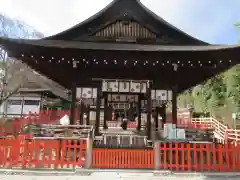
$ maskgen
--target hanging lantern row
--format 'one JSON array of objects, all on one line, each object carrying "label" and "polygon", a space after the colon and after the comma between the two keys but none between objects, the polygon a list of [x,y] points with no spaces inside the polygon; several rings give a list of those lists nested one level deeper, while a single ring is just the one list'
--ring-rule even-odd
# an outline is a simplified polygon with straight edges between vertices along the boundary
[{"label": "hanging lantern row", "polygon": [[[58,59],[58,60],[54,57],[50,58],[47,58],[49,63],[60,63],[63,61],[67,61],[68,64],[72,64],[75,69],[79,63],[83,63],[87,65],[89,64],[94,65],[102,64],[106,65],[111,64],[116,64],[114,65],[122,64],[125,66],[129,65],[134,66],[140,65],[147,66],[162,66],[171,65],[176,69],[179,67],[189,66],[194,67],[198,67],[211,66],[215,68],[217,67],[217,64],[228,63],[232,63],[232,60],[220,60],[216,63],[215,61],[211,61],[205,62],[201,61],[193,62],[189,60],[188,62],[184,64],[179,61],[174,62],[167,60],[169,61],[161,61],[155,60],[157,61],[151,61],[151,63],[148,61],[147,60],[143,62],[142,61],[132,60],[125,60],[120,62],[116,60],[117,59],[111,61],[107,60],[103,60],[103,62],[100,62],[95,59],[95,58],[91,61],[92,60],[87,60],[84,58],[81,60],[77,60],[74,58],[70,59],[72,60],[67,60],[64,58]],[[41,59],[47,59],[43,56],[41,56]],[[34,59],[34,56],[33,55],[29,56],[33,59]],[[20,55],[23,57],[25,57],[24,53]],[[38,60],[36,60],[36,63],[38,63]]]}]

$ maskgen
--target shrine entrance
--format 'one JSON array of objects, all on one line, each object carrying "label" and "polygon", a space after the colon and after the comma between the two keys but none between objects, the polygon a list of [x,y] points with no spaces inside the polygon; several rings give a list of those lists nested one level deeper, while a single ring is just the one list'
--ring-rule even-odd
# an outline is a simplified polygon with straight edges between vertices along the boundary
[{"label": "shrine entrance", "polygon": [[125,119],[128,119],[129,121],[133,121],[133,119],[130,119],[128,118],[129,114],[128,116],[128,111],[130,108],[130,103],[125,103],[118,102],[114,103],[109,103],[110,105],[113,109],[112,117],[111,121],[115,121],[122,122],[124,118]]},{"label": "shrine entrance", "polygon": [[119,94],[115,94],[115,93],[113,94],[108,94],[108,103],[113,109],[113,116],[112,120],[123,121],[123,119],[125,119],[132,122],[135,121],[135,117],[137,116],[137,111],[138,95]]},{"label": "shrine entrance", "polygon": [[[128,122],[136,122],[137,125],[136,128],[139,131],[145,127],[146,133],[150,140],[150,134],[152,127],[156,130],[163,127],[159,124],[163,125],[166,120],[166,104],[172,100],[172,90],[157,90],[152,88],[153,82],[149,80],[130,80],[102,79],[98,85],[98,86],[93,88],[87,87],[77,87],[76,94],[77,102],[83,101],[83,103],[77,103],[81,106],[85,106],[90,112],[82,113],[80,111],[81,117],[85,114],[89,114],[88,121],[81,121],[82,117],[78,118],[80,119],[80,124],[90,121],[95,125],[95,133],[99,135],[99,128],[108,129],[108,123],[112,124],[114,120],[118,125],[124,120]],[[176,108],[173,112],[173,114],[176,113]],[[81,107],[80,109],[85,109]]]}]

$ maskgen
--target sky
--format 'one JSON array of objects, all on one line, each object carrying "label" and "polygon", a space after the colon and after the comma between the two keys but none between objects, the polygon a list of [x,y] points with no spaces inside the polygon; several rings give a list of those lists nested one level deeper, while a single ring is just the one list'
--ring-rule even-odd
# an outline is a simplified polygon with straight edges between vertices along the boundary
[{"label": "sky", "polygon": [[[235,44],[240,37],[240,30],[239,34],[233,24],[240,22],[240,0],[141,0],[142,3],[155,13],[173,25],[192,36],[207,42],[214,44]],[[41,32],[46,36],[56,34],[77,24],[98,12],[108,4],[111,0],[37,0],[0,0],[0,13],[3,13],[10,17],[23,21],[34,28]]]}]

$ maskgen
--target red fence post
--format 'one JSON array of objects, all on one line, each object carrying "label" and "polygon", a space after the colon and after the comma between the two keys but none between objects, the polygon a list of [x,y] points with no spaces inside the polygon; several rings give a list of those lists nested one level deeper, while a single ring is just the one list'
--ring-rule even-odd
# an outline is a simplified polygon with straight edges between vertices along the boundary
[{"label": "red fence post", "polygon": [[159,170],[160,168],[160,161],[161,163],[160,159],[161,155],[160,154],[160,143],[156,141],[154,143],[154,168],[155,170]]},{"label": "red fence post", "polygon": [[237,154],[237,163],[236,161],[237,167],[237,171],[240,171],[240,144],[237,144],[236,150]]},{"label": "red fence post", "polygon": [[236,153],[237,153],[235,144],[229,144],[230,146],[230,152],[229,152],[231,156],[231,157],[230,161],[231,159],[231,164],[232,168],[231,166],[231,171],[237,171],[237,164],[235,163],[237,163],[236,159],[237,161],[236,157],[237,159]]},{"label": "red fence post", "polygon": [[217,147],[218,154],[217,158],[218,157],[219,170],[220,172],[224,172],[224,168],[223,155],[224,151],[223,153],[223,145],[222,144],[218,144],[218,149]]},{"label": "red fence post", "polygon": [[226,171],[229,172],[230,170],[230,157],[229,150],[229,146],[228,145],[230,144],[225,144],[224,147],[225,160],[226,164]]}]

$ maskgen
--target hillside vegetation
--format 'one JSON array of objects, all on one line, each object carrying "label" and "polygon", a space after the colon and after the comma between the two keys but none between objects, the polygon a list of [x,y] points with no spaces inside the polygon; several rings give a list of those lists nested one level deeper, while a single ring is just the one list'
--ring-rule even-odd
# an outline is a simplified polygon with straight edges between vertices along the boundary
[{"label": "hillside vegetation", "polygon": [[[178,103],[179,107],[183,108],[192,107],[195,112],[209,112],[218,119],[223,121],[231,126],[233,125],[232,118],[232,113],[240,112],[240,65],[236,65],[227,71],[222,73],[191,89],[185,92],[178,97]],[[240,24],[236,24],[236,29],[240,31]]]}]

